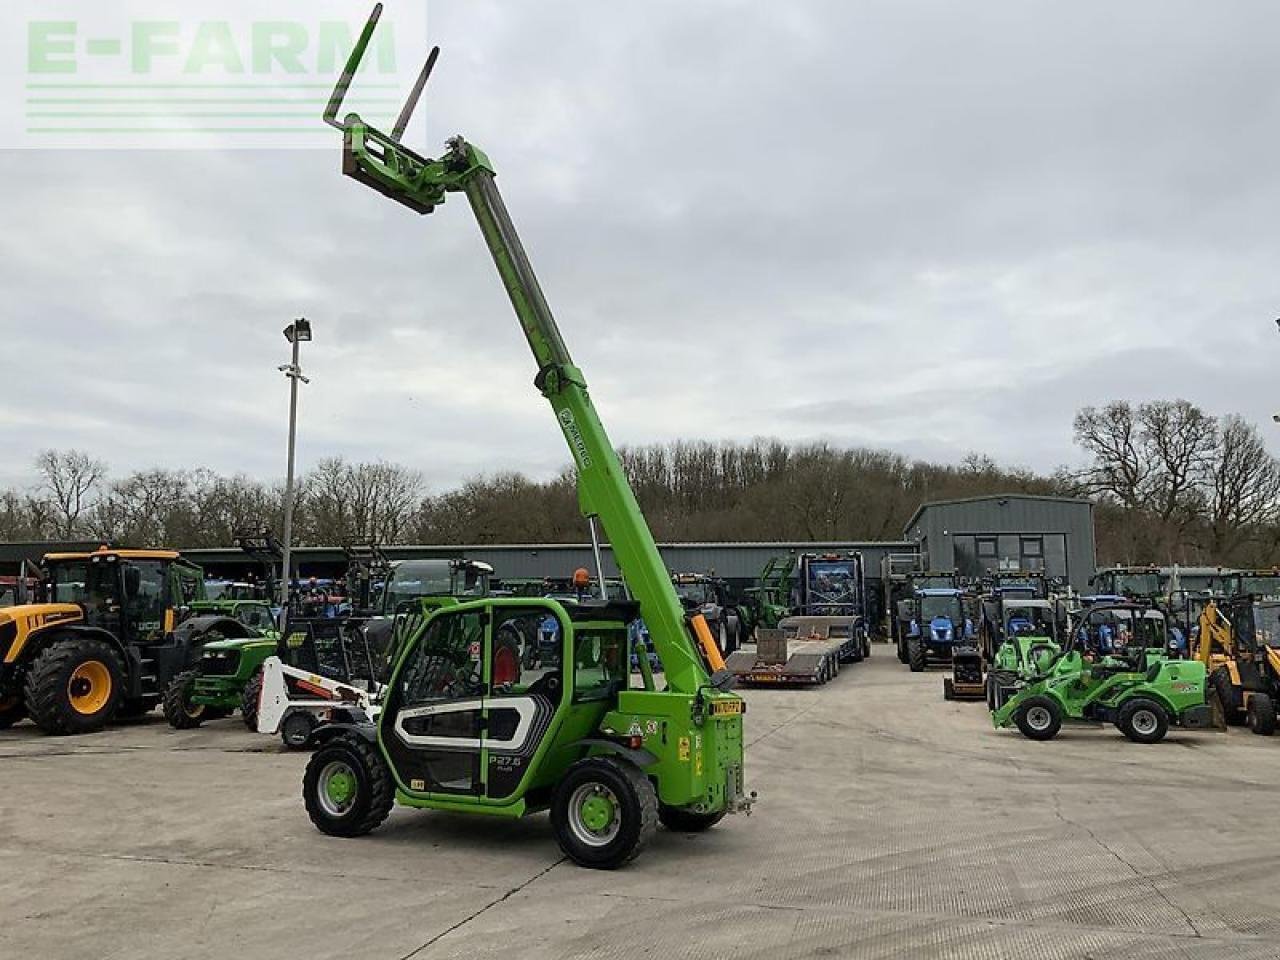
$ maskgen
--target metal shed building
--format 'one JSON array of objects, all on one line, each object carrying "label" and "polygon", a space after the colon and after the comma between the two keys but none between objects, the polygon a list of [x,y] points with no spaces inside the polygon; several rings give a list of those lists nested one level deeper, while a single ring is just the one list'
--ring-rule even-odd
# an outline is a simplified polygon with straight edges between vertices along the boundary
[{"label": "metal shed building", "polygon": [[1096,564],[1092,502],[1083,499],[1019,494],[998,495],[922,503],[905,527],[904,538],[917,544],[930,570],[955,570],[966,577],[1004,571],[1038,571],[1052,577],[1064,577],[1076,590],[1085,591]]}]

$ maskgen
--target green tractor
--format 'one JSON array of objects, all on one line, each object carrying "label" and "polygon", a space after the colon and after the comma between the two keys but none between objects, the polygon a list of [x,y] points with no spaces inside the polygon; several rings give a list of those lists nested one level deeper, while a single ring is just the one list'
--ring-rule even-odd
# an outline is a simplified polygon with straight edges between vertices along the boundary
[{"label": "green tractor", "polygon": [[[982,614],[979,631],[979,647],[982,653],[980,667],[985,669],[985,677],[982,681],[989,708],[994,709],[1021,683],[1042,673],[1062,649],[1057,611],[1050,601],[1021,593],[999,593],[982,597]],[[967,662],[964,666],[972,672],[973,664]]]},{"label": "green tractor", "polygon": [[[685,611],[623,470],[543,295],[497,188],[492,164],[480,150],[457,136],[441,159],[426,159],[399,142],[437,54],[434,50],[391,136],[372,128],[355,113],[336,118],[382,9],[378,6],[359,40],[324,117],[344,134],[343,172],[424,215],[459,191],[469,202],[537,364],[536,386],[550,404],[575,462],[581,512],[602,522],[616,562],[636,600],[570,603],[534,597],[486,598],[438,609],[407,638],[374,723],[357,718],[317,726],[302,789],[307,810],[318,830],[345,838],[369,833],[386,818],[395,802],[418,808],[512,818],[547,809],[558,841],[567,856],[585,867],[616,868],[635,858],[661,823],[676,831],[704,830],[752,802],[743,792],[743,706],[703,615]],[[641,616],[665,669],[663,688],[641,670],[641,687],[633,687],[628,629]],[[550,621],[557,644],[543,647],[533,669],[519,647]]]},{"label": "green tractor", "polygon": [[239,708],[245,726],[255,731],[262,666],[265,660],[276,653],[279,636],[271,606],[261,601],[217,601],[207,605],[218,608],[224,618],[223,622],[209,634],[202,647],[201,657],[193,667],[175,676],[165,690],[162,707],[166,719],[174,729],[192,729],[207,721],[224,718]]},{"label": "green tractor", "polygon": [[1142,604],[1095,605],[1083,611],[1067,645],[1030,680],[991,713],[996,729],[1015,725],[1029,739],[1043,741],[1055,738],[1064,722],[1112,723],[1132,742],[1150,744],[1163,740],[1171,724],[1187,728],[1211,728],[1213,714],[1206,700],[1206,672],[1203,662],[1169,658],[1168,626],[1162,613]]},{"label": "green tractor", "polygon": [[756,585],[743,590],[743,603],[738,607],[741,618],[740,631],[740,642],[754,641],[757,629],[778,629],[780,621],[790,615],[792,610],[792,593],[795,585],[796,555],[771,558],[762,570]]}]

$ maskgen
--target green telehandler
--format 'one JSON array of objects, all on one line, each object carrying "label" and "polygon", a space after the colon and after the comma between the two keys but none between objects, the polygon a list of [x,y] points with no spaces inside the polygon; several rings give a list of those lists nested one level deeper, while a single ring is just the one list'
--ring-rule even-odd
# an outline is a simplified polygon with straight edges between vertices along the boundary
[{"label": "green telehandler", "polygon": [[[325,120],[343,132],[343,172],[419,213],[428,214],[454,192],[467,198],[537,364],[535,385],[550,404],[575,462],[582,513],[603,523],[615,557],[634,599],[570,604],[536,597],[486,598],[436,610],[402,646],[375,724],[355,712],[317,727],[302,793],[313,823],[326,834],[349,837],[368,833],[387,817],[395,801],[413,807],[510,818],[549,808],[556,837],[565,854],[584,867],[615,868],[635,858],[661,822],[672,830],[701,831],[752,802],[743,789],[743,699],[730,691],[732,681],[705,620],[698,611],[686,613],[587,390],[583,373],[572,361],[497,189],[493,168],[485,154],[459,136],[451,140],[443,157],[428,160],[400,142],[439,51],[433,50],[390,135],[373,128],[353,112],[338,120],[345,94],[370,41],[382,8],[375,7],[325,111]],[[665,670],[662,690],[643,668],[639,690],[631,685],[628,627],[641,616]],[[533,669],[526,657],[497,654],[549,630],[559,643],[542,649]]]}]

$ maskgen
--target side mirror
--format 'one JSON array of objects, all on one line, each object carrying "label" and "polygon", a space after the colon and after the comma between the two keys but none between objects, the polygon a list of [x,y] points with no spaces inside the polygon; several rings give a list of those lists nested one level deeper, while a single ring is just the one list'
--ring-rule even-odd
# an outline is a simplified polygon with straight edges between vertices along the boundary
[{"label": "side mirror", "polygon": [[140,590],[141,584],[141,573],[138,568],[131,565],[124,568],[124,583],[126,595],[128,599],[132,599],[136,598]]}]

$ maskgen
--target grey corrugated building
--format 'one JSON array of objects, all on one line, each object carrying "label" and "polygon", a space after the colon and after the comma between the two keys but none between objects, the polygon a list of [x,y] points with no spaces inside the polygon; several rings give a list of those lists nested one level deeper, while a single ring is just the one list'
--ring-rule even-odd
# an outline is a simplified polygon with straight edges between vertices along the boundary
[{"label": "grey corrugated building", "polygon": [[1002,571],[1041,571],[1049,576],[1065,578],[1077,590],[1085,591],[1096,564],[1092,502],[1083,499],[1019,494],[1009,494],[922,503],[905,527],[904,538],[917,544],[930,570],[955,570],[966,577]]}]

